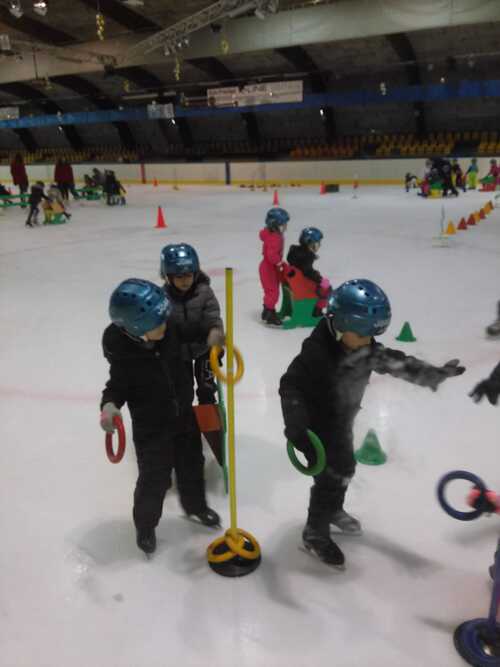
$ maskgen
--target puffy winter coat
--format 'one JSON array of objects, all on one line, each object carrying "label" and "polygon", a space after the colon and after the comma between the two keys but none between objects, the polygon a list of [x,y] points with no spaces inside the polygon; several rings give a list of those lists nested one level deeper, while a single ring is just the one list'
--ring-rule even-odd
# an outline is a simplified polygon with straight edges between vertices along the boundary
[{"label": "puffy winter coat", "polygon": [[[219,328],[223,331],[223,324],[220,313],[220,305],[210,285],[210,278],[200,270],[196,276],[192,286],[187,292],[182,292],[169,283],[165,287],[165,291],[173,303],[174,307],[170,320],[180,325],[199,325],[208,331],[213,328]],[[192,343],[183,346],[183,359],[187,360],[197,358],[208,351],[207,344]]]},{"label": "puffy winter coat", "polygon": [[28,187],[28,178],[25,166],[23,162],[12,161],[10,169],[14,185],[19,187],[24,186]]},{"label": "puffy winter coat", "polygon": [[294,443],[303,440],[305,428],[310,428],[323,438],[326,444],[348,438],[355,417],[361,406],[361,402],[372,371],[397,377],[418,385],[436,388],[436,374],[439,370],[427,363],[372,341],[371,345],[351,352],[330,332],[327,320],[323,318],[308,338],[304,340],[300,354],[294,359],[281,379],[279,391],[281,397],[293,404],[293,409],[288,412],[285,433]]},{"label": "puffy winter coat", "polygon": [[321,284],[322,277],[320,273],[313,269],[313,264],[317,257],[314,252],[307,247],[302,245],[291,245],[287,257],[287,262],[292,266],[300,270],[304,276],[318,284]]},{"label": "puffy winter coat", "polygon": [[282,234],[278,232],[274,232],[264,227],[259,233],[259,237],[263,243],[262,253],[264,263],[275,266],[281,263],[283,258],[283,254],[284,238]]},{"label": "puffy winter coat", "polygon": [[110,377],[102,394],[101,407],[108,402],[112,402],[119,408],[127,403],[132,419],[134,439],[138,441],[150,437],[167,426],[174,419],[189,412],[194,398],[192,382],[181,357],[181,345],[183,341],[205,341],[209,331],[200,326],[188,326],[180,327],[169,319],[164,339],[154,343],[147,343],[129,336],[121,329],[113,324],[109,325],[104,332],[102,340],[104,355],[110,364]]}]

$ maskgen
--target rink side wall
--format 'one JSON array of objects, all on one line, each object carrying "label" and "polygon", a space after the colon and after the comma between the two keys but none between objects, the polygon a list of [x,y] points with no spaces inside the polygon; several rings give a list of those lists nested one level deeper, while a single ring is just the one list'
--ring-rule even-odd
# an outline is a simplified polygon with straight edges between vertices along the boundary
[{"label": "rink side wall", "polygon": [[[420,176],[424,166],[424,159],[412,159],[313,161],[235,162],[192,163],[173,163],[169,164],[147,163],[126,164],[118,163],[96,165],[100,170],[111,169],[115,171],[119,180],[126,184],[152,183],[156,180],[159,184],[200,185],[267,185],[271,186],[290,185],[318,185],[322,182],[333,182],[342,185],[350,185],[357,179],[360,185],[401,185],[407,172]],[[53,181],[54,165],[28,165],[27,170],[30,181],[40,180],[47,184]],[[78,164],[73,167],[76,182],[82,183],[84,173],[90,174],[95,164]],[[11,183],[10,166],[0,166],[0,182]],[[489,157],[478,158],[480,177],[489,171]],[[460,161],[464,170],[470,162],[469,158]]]}]

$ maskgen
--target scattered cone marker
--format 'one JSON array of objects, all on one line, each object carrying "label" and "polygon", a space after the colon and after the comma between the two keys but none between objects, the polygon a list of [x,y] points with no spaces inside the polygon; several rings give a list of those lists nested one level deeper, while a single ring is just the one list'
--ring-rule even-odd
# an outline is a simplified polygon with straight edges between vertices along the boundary
[{"label": "scattered cone marker", "polygon": [[454,225],[452,221],[451,220],[448,224],[447,228],[445,233],[448,235],[452,235],[456,234],[456,230]]},{"label": "scattered cone marker", "polygon": [[465,218],[462,217],[458,226],[457,227],[458,230],[467,230],[467,223],[465,219]]},{"label": "scattered cone marker", "polygon": [[395,339],[401,342],[416,342],[416,338],[413,333],[409,322],[405,322],[402,328],[400,334]]},{"label": "scattered cone marker", "polygon": [[476,224],[475,219],[473,214],[470,214],[470,215],[467,221],[467,225],[470,226],[475,226]]},{"label": "scattered cone marker", "polygon": [[326,187],[324,182],[321,182],[320,187],[320,195],[322,195],[326,194]]},{"label": "scattered cone marker", "polygon": [[167,225],[164,218],[163,212],[161,206],[159,206],[158,209],[157,218],[157,222],[155,228],[160,229],[158,228],[162,228],[162,229],[167,227]]},{"label": "scattered cone marker", "polygon": [[278,206],[280,205],[279,200],[278,191],[276,190],[274,190],[273,202],[273,206]]},{"label": "scattered cone marker", "polygon": [[479,216],[481,220],[483,220],[487,217],[486,216],[485,212],[483,208],[482,207],[479,212]]},{"label": "scattered cone marker", "polygon": [[364,439],[361,447],[357,450],[356,450],[354,455],[357,462],[368,465],[380,465],[386,462],[387,456],[381,446],[375,431],[370,429]]}]

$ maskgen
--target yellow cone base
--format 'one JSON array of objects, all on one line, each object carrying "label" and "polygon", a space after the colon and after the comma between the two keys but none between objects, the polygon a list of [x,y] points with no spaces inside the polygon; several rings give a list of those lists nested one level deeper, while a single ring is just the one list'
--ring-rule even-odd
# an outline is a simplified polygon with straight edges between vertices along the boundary
[{"label": "yellow cone base", "polygon": [[224,535],[211,543],[207,549],[207,558],[209,565],[218,575],[229,577],[238,577],[247,575],[256,570],[260,563],[261,559],[260,547],[256,539],[249,533],[240,529],[236,529],[236,536],[230,528]]}]

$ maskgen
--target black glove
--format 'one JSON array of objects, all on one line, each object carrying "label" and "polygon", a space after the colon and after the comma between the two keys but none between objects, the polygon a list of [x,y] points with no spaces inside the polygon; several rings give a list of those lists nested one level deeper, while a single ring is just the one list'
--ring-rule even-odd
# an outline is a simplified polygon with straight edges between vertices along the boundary
[{"label": "black glove", "polygon": [[430,387],[434,391],[436,391],[441,383],[448,378],[458,376],[465,372],[465,367],[459,365],[459,359],[454,359],[449,361],[443,367],[431,367],[425,371],[426,378],[426,385]]},{"label": "black glove", "polygon": [[479,382],[469,394],[477,404],[486,395],[491,405],[497,405],[498,398],[500,394],[500,381],[490,378]]},{"label": "black glove", "polygon": [[[494,500],[496,497],[496,493],[487,491],[486,492],[482,492],[478,495],[477,499],[473,501],[471,505],[474,509],[479,510],[484,513],[491,514],[497,511],[498,507]],[[492,493],[492,498],[488,497]],[[478,489],[475,486],[474,489]]]}]

